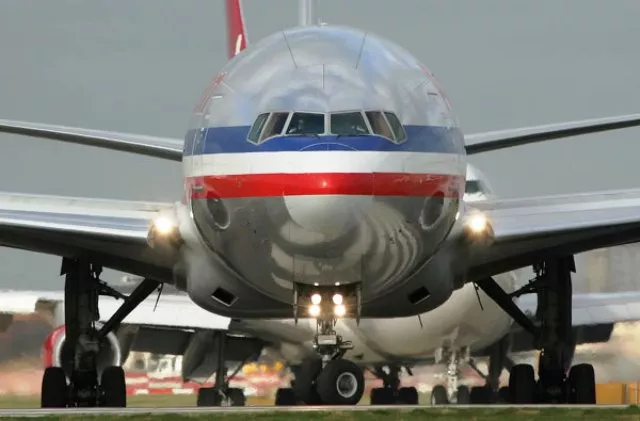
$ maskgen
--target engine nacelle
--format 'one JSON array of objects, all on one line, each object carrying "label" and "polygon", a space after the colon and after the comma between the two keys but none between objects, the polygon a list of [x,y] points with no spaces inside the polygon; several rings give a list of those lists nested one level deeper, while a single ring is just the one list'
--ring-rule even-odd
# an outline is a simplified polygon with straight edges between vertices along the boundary
[{"label": "engine nacelle", "polygon": [[[74,349],[68,346],[66,339],[65,324],[52,331],[44,341],[41,354],[44,367],[59,366],[63,368],[69,378],[72,368],[69,361],[73,361],[73,355]],[[120,366],[122,363],[122,351],[118,339],[113,333],[109,333],[99,344],[99,351],[97,357],[97,365],[98,375],[100,375],[104,369],[110,366]]]}]

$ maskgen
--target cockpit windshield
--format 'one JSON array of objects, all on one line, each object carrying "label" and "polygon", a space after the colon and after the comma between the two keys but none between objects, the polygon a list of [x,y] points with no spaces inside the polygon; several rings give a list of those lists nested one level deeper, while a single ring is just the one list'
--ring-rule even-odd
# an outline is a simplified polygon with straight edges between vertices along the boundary
[{"label": "cockpit windshield", "polygon": [[331,134],[350,136],[371,134],[366,124],[362,112],[346,112],[344,113],[335,113],[331,115]]},{"label": "cockpit windshield", "polygon": [[[248,140],[257,144],[279,135],[308,136],[330,135],[349,136],[377,135],[384,137],[395,143],[399,143],[406,139],[406,134],[400,120],[393,112],[372,110],[370,111],[358,111],[338,112],[329,114],[304,112],[280,112],[262,113],[257,116],[248,134]],[[328,128],[325,122],[329,120]]]},{"label": "cockpit windshield", "polygon": [[296,112],[293,115],[286,131],[286,135],[319,135],[325,133],[325,115],[317,113],[307,113]]}]

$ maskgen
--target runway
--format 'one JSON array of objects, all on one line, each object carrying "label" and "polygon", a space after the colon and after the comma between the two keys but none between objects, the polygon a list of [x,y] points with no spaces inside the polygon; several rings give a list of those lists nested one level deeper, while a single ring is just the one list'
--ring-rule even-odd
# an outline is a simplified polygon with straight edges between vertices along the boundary
[{"label": "runway", "polygon": [[[390,406],[305,406],[282,407],[268,406],[258,407],[191,407],[169,408],[75,408],[53,409],[0,409],[0,417],[36,417],[50,415],[99,415],[103,414],[118,415],[153,414],[177,414],[186,415],[238,413],[299,412],[319,412],[326,411],[349,412],[361,412],[373,410],[395,410],[406,411],[410,410],[437,411],[444,409],[504,409],[517,408],[512,405],[444,405],[440,406],[420,405],[394,405]],[[628,409],[630,405],[518,405],[517,409],[543,409],[547,408],[562,409]]]}]

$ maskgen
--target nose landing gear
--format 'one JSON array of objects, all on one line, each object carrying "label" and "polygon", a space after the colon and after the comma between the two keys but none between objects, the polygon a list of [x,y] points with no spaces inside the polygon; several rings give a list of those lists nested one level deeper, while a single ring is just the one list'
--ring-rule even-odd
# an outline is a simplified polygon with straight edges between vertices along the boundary
[{"label": "nose landing gear", "polygon": [[346,352],[353,348],[352,342],[344,340],[335,330],[335,326],[340,318],[354,316],[359,320],[361,307],[359,286],[341,286],[337,283],[335,287],[321,289],[317,287],[311,288],[304,285],[297,285],[294,292],[294,317],[297,322],[299,306],[306,306],[310,317],[316,318],[316,334],[312,345],[317,355],[306,359],[294,370],[295,380],[291,388],[277,390],[276,405],[292,405],[294,401],[310,405],[356,405],[361,399],[364,392],[364,376],[362,368],[351,361],[344,359]]}]

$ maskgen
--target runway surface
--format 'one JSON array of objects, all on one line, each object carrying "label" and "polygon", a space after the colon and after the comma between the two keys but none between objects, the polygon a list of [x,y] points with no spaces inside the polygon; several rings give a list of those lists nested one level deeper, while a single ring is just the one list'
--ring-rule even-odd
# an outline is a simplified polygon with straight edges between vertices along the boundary
[{"label": "runway surface", "polygon": [[[172,408],[75,408],[53,409],[0,409],[0,417],[35,417],[49,415],[97,415],[101,414],[122,415],[147,414],[183,414],[232,413],[244,412],[248,413],[267,412],[297,412],[346,411],[350,412],[376,410],[431,410],[438,411],[446,408],[459,409],[506,409],[516,407],[512,405],[446,405],[440,406],[416,405],[394,405],[392,406],[354,406],[350,407],[338,406],[305,406],[283,407],[268,406],[264,407],[190,407]],[[518,408],[542,409],[547,408],[588,409],[627,409],[630,405],[518,405]]]}]

